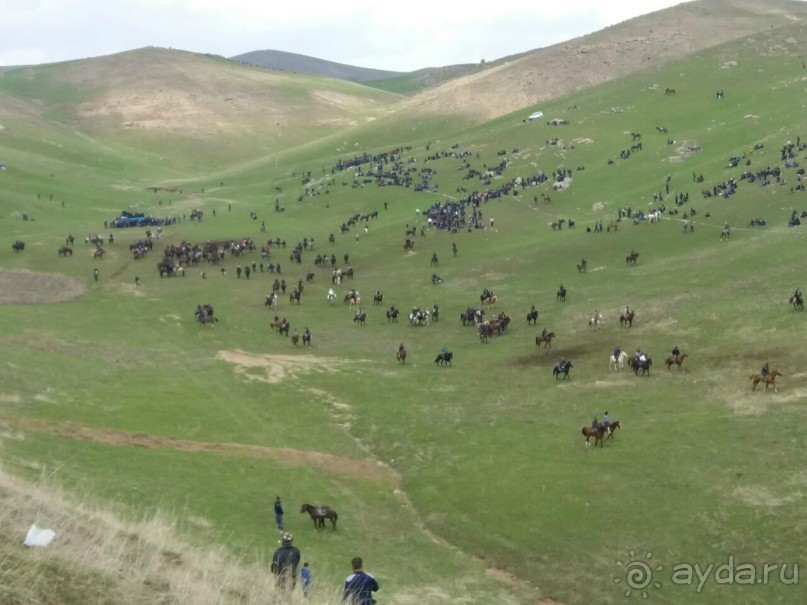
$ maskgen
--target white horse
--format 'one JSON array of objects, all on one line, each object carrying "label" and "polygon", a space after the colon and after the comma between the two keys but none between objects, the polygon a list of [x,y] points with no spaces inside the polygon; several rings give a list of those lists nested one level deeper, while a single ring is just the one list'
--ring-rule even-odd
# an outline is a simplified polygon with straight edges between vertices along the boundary
[{"label": "white horse", "polygon": [[336,299],[336,295],[333,289],[329,289],[327,296],[327,300],[330,305],[334,304]]},{"label": "white horse", "polygon": [[604,323],[603,316],[599,313],[595,313],[589,321],[589,325],[594,327],[597,331]]},{"label": "white horse", "polygon": [[621,351],[618,358],[614,358],[613,354],[609,356],[609,370],[613,370],[618,371],[623,370],[626,362],[628,358],[628,354],[624,351]]}]

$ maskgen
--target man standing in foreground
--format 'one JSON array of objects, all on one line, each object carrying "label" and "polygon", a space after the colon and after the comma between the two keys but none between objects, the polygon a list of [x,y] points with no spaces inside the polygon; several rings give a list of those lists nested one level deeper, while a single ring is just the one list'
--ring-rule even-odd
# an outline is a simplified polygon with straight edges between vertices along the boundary
[{"label": "man standing in foreground", "polygon": [[376,602],[372,597],[372,593],[379,589],[378,583],[374,577],[363,570],[363,562],[361,558],[357,557],[351,560],[353,572],[346,579],[343,597],[343,601],[352,605],[372,605]]},{"label": "man standing in foreground", "polygon": [[291,533],[284,533],[282,537],[282,544],[274,553],[271,564],[271,571],[276,577],[277,587],[284,589],[293,589],[296,584],[297,568],[301,558],[300,550],[292,545],[293,539]]}]

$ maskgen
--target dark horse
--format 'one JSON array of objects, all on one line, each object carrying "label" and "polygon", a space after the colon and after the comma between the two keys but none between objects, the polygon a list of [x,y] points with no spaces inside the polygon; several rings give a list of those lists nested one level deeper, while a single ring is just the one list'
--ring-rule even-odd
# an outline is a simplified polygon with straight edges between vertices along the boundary
[{"label": "dark horse", "polygon": [[435,365],[452,365],[453,353],[451,352],[440,352],[437,356],[435,360]]},{"label": "dark horse", "polygon": [[652,361],[650,357],[646,357],[644,361],[637,360],[635,356],[630,358],[629,359],[629,366],[632,367],[637,376],[640,368],[642,371],[642,375],[650,375],[650,366],[652,365]]},{"label": "dark horse", "polygon": [[528,311],[527,318],[528,324],[536,325],[535,324],[536,322],[539,314],[537,309],[532,308],[529,312]]},{"label": "dark horse", "polygon": [[794,309],[804,311],[804,305],[803,298],[799,296],[791,296],[789,300],[794,307]]},{"label": "dark horse", "polygon": [[324,529],[326,519],[330,520],[334,529],[335,529],[338,516],[337,512],[329,506],[316,506],[308,504],[303,504],[300,512],[303,513],[307,512],[314,522],[315,528],[323,527]]},{"label": "dark horse", "polygon": [[753,374],[749,377],[752,381],[752,388],[754,391],[758,383],[763,382],[765,383],[765,390],[767,390],[769,386],[773,386],[774,392],[778,392],[775,383],[776,376],[783,375],[779,370],[775,369],[769,372],[764,376],[760,374]]},{"label": "dark horse", "polygon": [[541,343],[544,343],[544,348],[551,348],[551,341],[555,336],[555,332],[550,332],[545,335],[540,335],[536,336],[536,345],[540,346]]},{"label": "dark horse", "polygon": [[403,348],[399,348],[396,354],[396,358],[399,363],[404,364],[407,356],[407,351]]},{"label": "dark horse", "polygon": [[635,316],[635,312],[630,310],[630,313],[624,313],[620,315],[620,325],[630,327],[632,326],[632,322]]},{"label": "dark horse", "polygon": [[558,289],[556,298],[558,301],[565,302],[566,298],[566,291],[565,287],[562,286]]},{"label": "dark horse", "polygon": [[564,380],[569,378],[569,372],[573,365],[571,361],[566,361],[564,362],[559,362],[553,369],[553,375],[556,379],[562,374]]},{"label": "dark horse", "polygon": [[638,260],[639,254],[638,252],[634,251],[633,251],[627,256],[626,257],[626,264],[629,265],[636,265]]}]

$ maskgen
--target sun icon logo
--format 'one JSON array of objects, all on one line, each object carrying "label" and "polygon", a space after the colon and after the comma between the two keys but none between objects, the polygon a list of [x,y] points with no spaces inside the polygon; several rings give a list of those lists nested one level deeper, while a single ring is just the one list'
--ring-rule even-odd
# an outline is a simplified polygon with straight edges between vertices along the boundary
[{"label": "sun icon logo", "polygon": [[652,553],[649,552],[645,553],[644,559],[638,558],[633,550],[629,550],[630,561],[624,562],[618,559],[615,564],[623,570],[622,575],[614,577],[614,581],[617,585],[624,581],[626,588],[624,595],[629,598],[633,593],[640,594],[645,600],[648,596],[648,592],[645,590],[651,586],[657,589],[661,588],[662,584],[653,580],[653,573],[663,571],[663,566],[659,564],[654,566],[652,560]]}]

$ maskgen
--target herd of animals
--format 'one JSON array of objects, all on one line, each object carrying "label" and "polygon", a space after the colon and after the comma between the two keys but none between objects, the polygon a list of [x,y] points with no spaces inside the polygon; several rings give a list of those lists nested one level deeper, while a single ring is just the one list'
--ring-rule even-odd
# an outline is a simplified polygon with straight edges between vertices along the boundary
[{"label": "herd of animals", "polygon": [[[167,245],[157,266],[160,277],[184,276],[186,268],[202,263],[219,264],[229,255],[240,261],[242,255],[257,251],[257,246],[250,237],[236,240],[195,245],[185,242]],[[430,227],[452,229],[456,234],[457,222],[447,219],[453,216],[465,219],[465,207],[472,209],[471,218],[464,221],[468,227],[484,229],[480,204],[509,194],[518,189],[547,181],[548,177],[540,171],[528,178],[513,178],[482,192],[475,192],[463,200],[434,205],[423,213]],[[460,316],[463,326],[475,326],[482,344],[507,330],[512,318],[501,311],[486,319],[485,314],[497,304],[498,297],[486,288],[480,296],[480,305],[467,308]],[[396,154],[380,157],[366,155],[333,166],[336,173],[348,166],[378,165],[377,173],[369,172],[365,181],[387,186],[406,182],[393,177],[397,171],[404,170],[404,162]],[[261,259],[260,265],[254,260],[237,265],[236,273],[238,278],[264,273],[281,273],[280,263],[269,262],[269,255],[287,246],[285,240],[269,238],[260,249]],[[780,178],[778,173],[745,171],[739,179],[731,179],[703,192],[704,197],[733,195],[740,182],[750,183]],[[624,370],[626,363],[635,373],[650,376],[651,359],[643,355],[629,356],[623,352],[610,356],[609,368],[615,371]],[[345,268],[337,266],[336,255],[317,255],[316,268],[331,267],[331,285],[340,285],[343,279],[354,279],[354,270],[345,251]],[[293,345],[311,346],[313,335],[307,326],[301,335],[286,319],[275,315],[269,326],[290,339]],[[615,230],[623,217],[633,221],[658,219],[666,209],[662,204],[649,213],[621,209],[618,221],[609,223],[608,231]],[[435,304],[431,309],[414,307],[408,316],[411,326],[422,326],[438,321],[439,309]],[[352,319],[356,325],[364,326],[369,318],[354,287],[344,296],[344,303],[356,311]],[[143,259],[153,249],[155,236],[160,238],[161,228],[155,234],[147,230],[147,237],[129,246],[135,260]],[[378,217],[378,211],[349,217],[340,227],[341,234],[348,233],[364,221],[366,234],[369,221]],[[212,326],[219,322],[211,304],[198,304],[194,315],[200,324]],[[275,279],[270,293],[266,296],[265,307],[276,310],[280,292],[286,293],[286,280]],[[314,249],[314,239],[306,237],[295,246],[289,257],[292,264],[301,263],[303,253]],[[799,139],[796,145],[784,145],[781,157],[787,167],[798,167],[791,160],[796,152],[807,148]],[[573,362],[562,358],[552,369],[555,379],[569,380]],[[94,245],[93,259],[104,259],[104,237],[91,233],[84,242]],[[751,377],[754,389],[761,382],[775,390],[775,378],[782,373],[776,370]],[[451,367],[455,355],[445,347],[433,359],[436,366]],[[289,294],[289,304],[301,304],[305,286],[301,278]],[[555,333],[544,330],[535,340],[536,346],[551,349]],[[417,228],[407,226],[404,253],[413,253]],[[74,256],[72,234],[57,250],[59,257]],[[680,371],[687,354],[671,355],[665,362],[669,370],[674,364]],[[630,328],[635,320],[635,313],[628,308],[620,317],[620,325]],[[570,170],[551,173],[555,183],[568,183],[571,177]],[[598,331],[604,324],[603,316],[596,310],[588,324]],[[629,267],[639,265],[639,252],[631,249],[624,262]],[[803,310],[803,298],[799,290],[789,299],[795,310]],[[393,304],[386,312],[387,322],[396,323],[399,311]],[[402,343],[395,355],[399,364],[406,364],[407,352]],[[575,222],[569,218],[555,221],[551,226],[553,230],[560,229],[565,222],[570,230]],[[536,325],[538,312],[533,305],[527,315],[527,324]],[[420,189],[428,189],[435,172],[427,170]],[[568,293],[562,283],[557,291],[557,302],[564,302]],[[17,239],[11,246],[15,253],[24,252],[25,242]],[[493,171],[500,176],[509,168],[510,162],[503,161]],[[373,297],[373,305],[382,305],[384,294],[377,290]],[[433,272],[431,279],[435,286],[445,283],[443,278]],[[577,266],[578,273],[587,273],[587,263],[584,258]],[[484,185],[492,185],[489,172],[479,175]],[[450,151],[445,156],[465,158],[471,154]],[[721,232],[721,241],[729,239],[730,231],[727,224]],[[336,297],[332,287],[327,296],[328,304],[334,304]],[[431,256],[430,267],[439,266],[436,252]],[[306,275],[306,282],[311,282],[316,275],[310,270]],[[475,176],[469,161],[464,160],[470,176]],[[317,195],[313,187],[306,187],[306,195]],[[100,278],[97,266],[93,271],[95,281]],[[660,192],[654,195],[654,201],[664,199]],[[601,221],[596,221],[595,231],[602,230]],[[545,203],[550,203],[549,195],[541,194]],[[332,244],[336,241],[332,233],[327,240]],[[453,243],[453,256],[457,255],[457,245]],[[109,245],[114,244],[114,236],[110,234]],[[804,172],[798,169],[799,183]],[[630,133],[634,139],[641,136],[637,133]],[[226,276],[226,270],[222,265],[220,272]],[[666,212],[678,214],[676,209]]]}]

